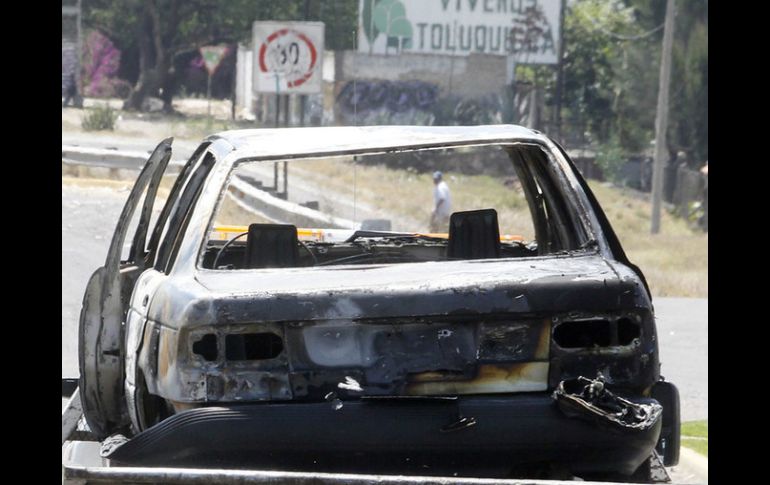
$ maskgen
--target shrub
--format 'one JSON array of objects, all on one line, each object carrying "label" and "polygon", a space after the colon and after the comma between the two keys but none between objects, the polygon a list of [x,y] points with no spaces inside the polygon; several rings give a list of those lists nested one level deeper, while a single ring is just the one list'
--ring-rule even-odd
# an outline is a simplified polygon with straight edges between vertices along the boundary
[{"label": "shrub", "polygon": [[620,170],[626,161],[624,151],[618,139],[614,138],[607,143],[600,145],[596,157],[596,164],[602,171],[606,180],[616,182],[620,173]]},{"label": "shrub", "polygon": [[114,132],[114,126],[118,116],[117,110],[112,109],[107,103],[100,106],[97,106],[86,113],[82,120],[82,128],[87,131],[109,130]]}]

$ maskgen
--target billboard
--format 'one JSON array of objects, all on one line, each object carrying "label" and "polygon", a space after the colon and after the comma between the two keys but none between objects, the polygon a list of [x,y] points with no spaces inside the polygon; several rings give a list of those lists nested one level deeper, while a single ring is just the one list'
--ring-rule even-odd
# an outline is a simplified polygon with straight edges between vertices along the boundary
[{"label": "billboard", "polygon": [[320,22],[288,22],[258,21],[253,23],[254,83],[254,91],[259,93],[300,94],[313,94],[321,92],[322,82],[322,69],[324,46],[324,24]]},{"label": "billboard", "polygon": [[358,51],[373,54],[397,54],[403,52],[454,55],[467,55],[471,53],[480,53],[498,55],[513,55],[517,63],[542,64],[554,64],[558,62],[559,29],[561,0],[359,0]]}]

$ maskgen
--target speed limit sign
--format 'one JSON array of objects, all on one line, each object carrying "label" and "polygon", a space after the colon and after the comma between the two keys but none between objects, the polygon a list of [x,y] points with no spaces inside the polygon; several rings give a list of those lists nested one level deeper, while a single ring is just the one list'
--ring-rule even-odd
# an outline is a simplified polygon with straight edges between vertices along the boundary
[{"label": "speed limit sign", "polygon": [[321,93],[322,59],[324,47],[324,24],[320,22],[282,22],[258,21],[253,23],[254,59],[254,84],[256,92],[288,94],[295,93],[306,94]]}]

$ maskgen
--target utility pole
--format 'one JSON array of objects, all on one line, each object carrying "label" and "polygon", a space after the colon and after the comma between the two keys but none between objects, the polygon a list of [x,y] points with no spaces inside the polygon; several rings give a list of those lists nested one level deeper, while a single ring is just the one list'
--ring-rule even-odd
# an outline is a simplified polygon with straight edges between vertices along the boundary
[{"label": "utility pole", "polygon": [[566,0],[561,0],[560,11],[559,38],[557,73],[556,100],[555,119],[556,137],[559,143],[564,144],[562,136],[562,119],[561,114],[564,78],[563,68],[564,58],[564,24],[565,20],[564,19],[566,4]]},{"label": "utility pole", "polygon": [[[302,94],[299,95],[300,107],[300,126],[305,126],[305,115],[307,100],[307,95]],[[309,19],[310,7],[310,0],[305,0],[304,5],[303,20],[306,21]]]},{"label": "utility pole", "polygon": [[656,135],[655,142],[655,154],[653,170],[651,233],[658,234],[660,230],[661,202],[663,183],[664,166],[666,151],[666,137],[668,121],[669,101],[669,91],[675,12],[675,0],[667,0],[659,81],[659,87],[655,126]]}]

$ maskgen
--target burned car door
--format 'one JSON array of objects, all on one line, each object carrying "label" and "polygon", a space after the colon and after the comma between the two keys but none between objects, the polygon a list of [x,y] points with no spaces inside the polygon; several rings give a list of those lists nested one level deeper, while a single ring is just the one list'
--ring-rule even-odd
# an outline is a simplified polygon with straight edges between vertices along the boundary
[{"label": "burned car door", "polygon": [[[189,218],[206,178],[215,161],[215,157],[209,149],[211,144],[205,141],[195,152],[181,170],[161,211],[144,255],[145,270],[135,282],[125,321],[125,395],[128,414],[134,431],[144,429],[159,421],[166,414],[164,401],[150,392],[142,367],[147,367],[150,353],[154,361],[158,361],[158,327],[148,323],[148,312],[158,288],[168,276],[173,264],[173,258],[182,240]],[[151,372],[150,380],[156,376]],[[140,356],[144,349],[144,359]]]},{"label": "burned car door", "polygon": [[[124,320],[135,281],[146,267],[145,241],[159,184],[171,157],[172,138],[168,138],[157,146],[143,168],[125,203],[109,248],[105,263],[92,274],[85,291],[79,326],[79,361],[80,379],[79,384],[84,415],[92,432],[100,438],[107,436],[111,431],[127,422],[123,394]],[[127,260],[121,260],[122,250],[130,228],[129,223],[144,194],[144,201]]]}]

